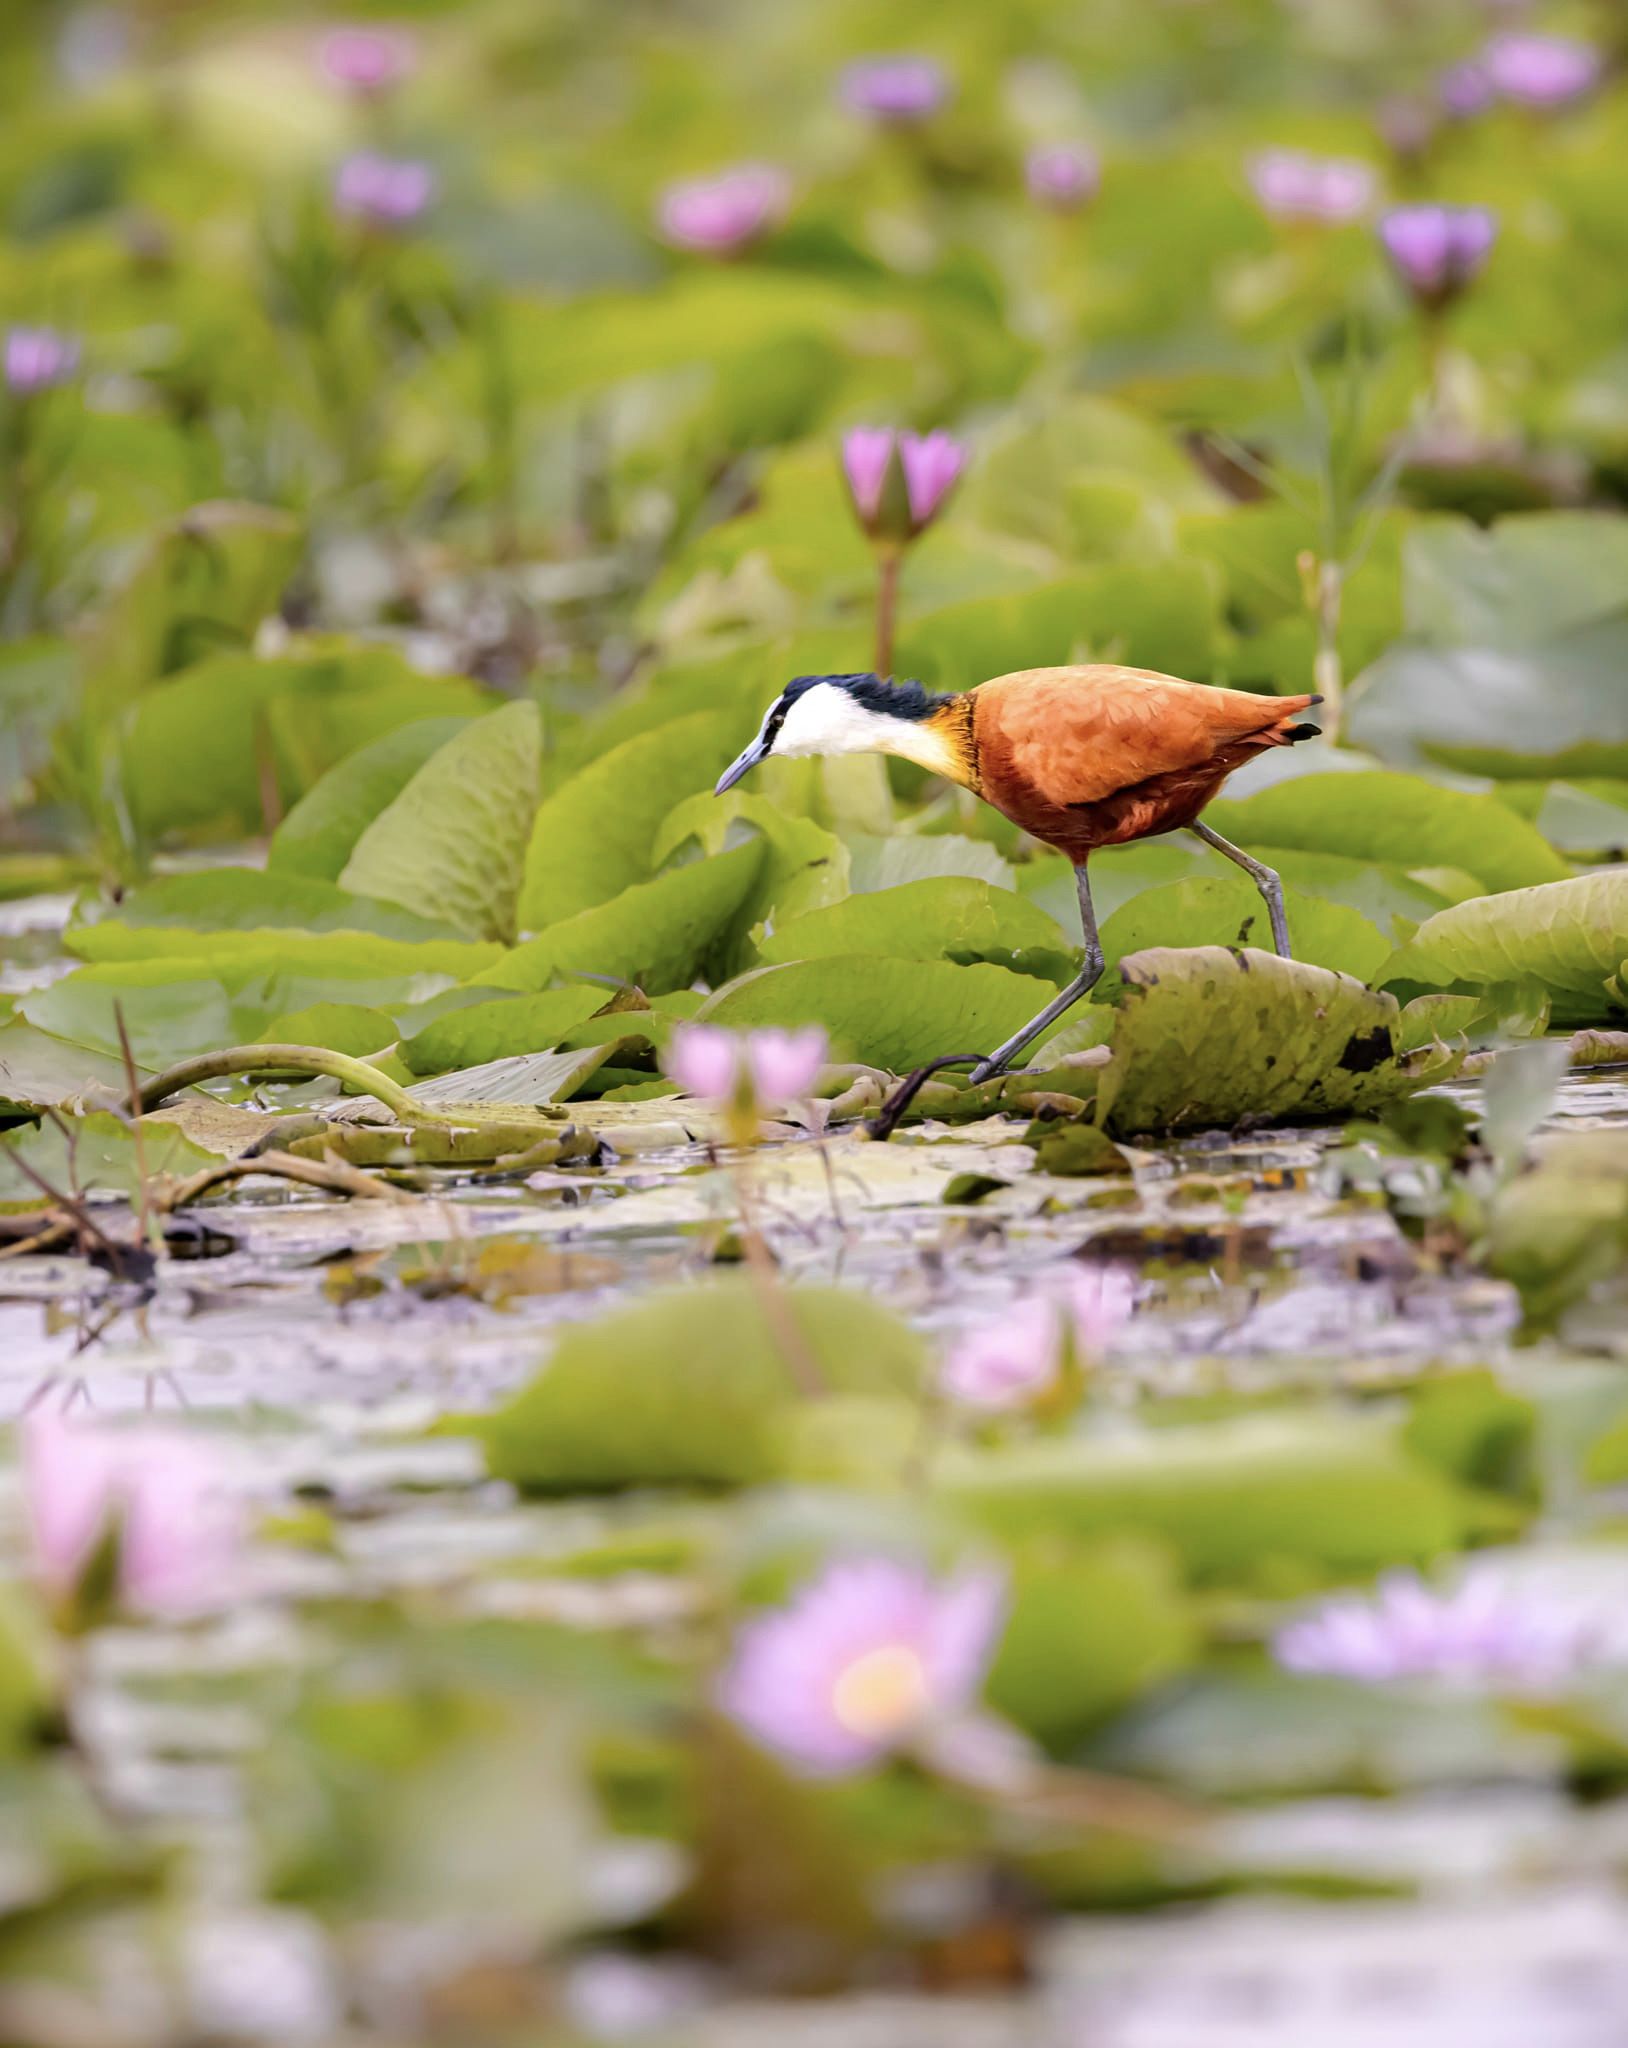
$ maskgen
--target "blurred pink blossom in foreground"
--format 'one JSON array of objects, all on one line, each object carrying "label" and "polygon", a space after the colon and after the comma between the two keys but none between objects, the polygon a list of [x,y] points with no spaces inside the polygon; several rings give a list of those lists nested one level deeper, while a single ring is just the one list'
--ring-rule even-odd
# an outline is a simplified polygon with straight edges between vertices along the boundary
[{"label": "blurred pink blossom in foreground", "polygon": [[892,125],[923,121],[939,109],[948,98],[948,82],[942,67],[932,58],[913,55],[891,55],[862,60],[848,67],[842,76],[840,90],[842,100],[851,109]]},{"label": "blurred pink blossom in foreground", "polygon": [[[899,540],[913,538],[936,518],[968,461],[966,447],[941,429],[924,436],[882,428],[857,427],[846,433],[842,445],[843,469],[857,517],[871,536]],[[896,459],[900,489],[889,491],[890,472]]]},{"label": "blurred pink blossom in foreground", "polygon": [[1399,277],[1422,305],[1440,308],[1460,294],[1482,269],[1498,236],[1497,216],[1485,208],[1422,203],[1395,209],[1383,216],[1379,226],[1380,239]]},{"label": "blurred pink blossom in foreground", "polygon": [[1602,68],[1599,52],[1587,43],[1559,36],[1512,31],[1492,37],[1483,50],[1479,62],[1492,90],[1505,99],[1528,107],[1551,108],[1567,104],[1591,92],[1600,79]]},{"label": "blurred pink blossom in foreground", "polygon": [[4,376],[8,388],[19,396],[29,396],[65,382],[77,369],[80,353],[77,341],[50,328],[16,326],[7,331],[4,350]]},{"label": "blurred pink blossom in foreground", "polygon": [[319,49],[320,68],[333,83],[361,98],[377,98],[406,80],[417,69],[419,53],[415,38],[400,28],[348,25],[332,29],[322,40]]},{"label": "blurred pink blossom in foreground", "polygon": [[1419,1679],[1473,1687],[1547,1691],[1565,1683],[1592,1665],[1615,1660],[1600,1613],[1578,1603],[1557,1602],[1549,1592],[1509,1582],[1484,1564],[1467,1568],[1454,1586],[1442,1590],[1405,1570],[1387,1574],[1372,1595],[1340,1594],[1281,1630],[1272,1644],[1277,1661],[1289,1670],[1373,1684]]},{"label": "blurred pink blossom in foreground", "polygon": [[1373,167],[1358,160],[1315,156],[1291,149],[1271,149],[1254,154],[1246,168],[1250,183],[1261,208],[1276,218],[1309,220],[1338,225],[1361,217],[1374,201],[1377,183]]},{"label": "blurred pink blossom in foreground", "polygon": [[726,170],[712,177],[685,181],[667,187],[658,204],[658,228],[666,240],[678,247],[716,255],[733,255],[761,238],[782,220],[790,203],[790,183],[785,173],[771,165],[753,164]]},{"label": "blurred pink blossom in foreground", "polygon": [[830,1776],[855,1771],[913,1744],[970,1712],[996,1645],[1006,1603],[1000,1575],[980,1569],[937,1582],[921,1569],[878,1556],[833,1563],[782,1607],[744,1625],[719,1688],[719,1703],[752,1737],[806,1774]]},{"label": "blurred pink blossom in foreground", "polygon": [[242,1542],[242,1509],[227,1487],[219,1460],[199,1442],[175,1431],[148,1426],[115,1430],[70,1423],[40,1412],[24,1423],[21,1442],[24,1492],[40,1578],[55,1596],[68,1600],[103,1542],[116,1540],[118,1599],[129,1609],[181,1615],[216,1605],[226,1596]]},{"label": "blurred pink blossom in foreground", "polygon": [[684,1023],[675,1029],[663,1066],[669,1077],[692,1096],[718,1102],[732,1101],[744,1085],[761,1104],[783,1105],[808,1096],[829,1054],[826,1033],[818,1025],[790,1031],[768,1028],[741,1035],[720,1026]]},{"label": "blurred pink blossom in foreground", "polygon": [[1096,195],[1100,184],[1100,164],[1094,152],[1082,146],[1063,144],[1037,146],[1028,153],[1025,164],[1025,181],[1030,197],[1040,204],[1062,211],[1077,209]]},{"label": "blurred pink blossom in foreground", "polygon": [[435,196],[436,174],[424,162],[363,152],[352,155],[341,164],[334,183],[334,205],[341,215],[382,229],[406,226],[423,214]]},{"label": "blurred pink blossom in foreground", "polygon": [[969,1330],[951,1346],[939,1375],[940,1390],[963,1407],[996,1413],[1028,1407],[1058,1384],[1070,1339],[1077,1357],[1091,1360],[1107,1349],[1133,1311],[1135,1288],[1129,1275],[1116,1268],[1072,1268],[1048,1290]]}]

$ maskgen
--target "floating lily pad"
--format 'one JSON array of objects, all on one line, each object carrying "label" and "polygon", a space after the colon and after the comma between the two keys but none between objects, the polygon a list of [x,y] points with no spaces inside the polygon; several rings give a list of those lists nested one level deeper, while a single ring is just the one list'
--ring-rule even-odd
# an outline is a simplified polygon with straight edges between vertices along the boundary
[{"label": "floating lily pad", "polygon": [[1620,972],[1628,956],[1628,871],[1617,869],[1455,905],[1428,919],[1388,963],[1384,978],[1390,984],[1464,989],[1534,986],[1552,998],[1555,1021],[1577,1024],[1607,1021],[1628,1011],[1628,991]]}]

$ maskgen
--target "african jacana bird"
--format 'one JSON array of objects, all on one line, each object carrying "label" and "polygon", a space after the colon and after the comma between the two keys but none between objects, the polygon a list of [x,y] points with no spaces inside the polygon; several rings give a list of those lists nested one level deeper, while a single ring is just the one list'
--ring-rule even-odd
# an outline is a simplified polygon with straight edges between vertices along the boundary
[{"label": "african jacana bird", "polygon": [[1075,867],[1084,943],[1083,970],[1043,1010],[974,1069],[974,1083],[999,1072],[1095,984],[1104,966],[1088,880],[1087,859],[1095,849],[1187,828],[1250,875],[1266,903],[1276,953],[1291,957],[1279,875],[1202,823],[1199,815],[1231,772],[1263,750],[1314,736],[1318,727],[1295,722],[1320,696],[1274,697],[1193,683],[1151,671],[1115,665],[1077,665],[1012,672],[957,694],[934,694],[917,682],[896,683],[868,674],[798,676],[770,705],[758,733],[715,785],[720,795],[770,754],[793,757],[878,752],[907,758],[969,789],[1029,834],[1066,854]]}]

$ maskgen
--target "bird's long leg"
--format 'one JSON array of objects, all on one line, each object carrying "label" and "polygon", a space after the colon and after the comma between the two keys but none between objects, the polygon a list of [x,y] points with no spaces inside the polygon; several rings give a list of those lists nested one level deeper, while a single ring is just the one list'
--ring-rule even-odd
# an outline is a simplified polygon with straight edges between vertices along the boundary
[{"label": "bird's long leg", "polygon": [[1275,952],[1281,957],[1292,958],[1281,879],[1275,871],[1258,861],[1199,820],[1189,827],[1197,837],[1242,868],[1253,880],[1268,909]]},{"label": "bird's long leg", "polygon": [[1081,971],[1049,1004],[973,1071],[969,1080],[974,1085],[1001,1072],[1045,1029],[1090,991],[1103,972],[1104,964],[1085,862],[1076,867],[1077,889],[1084,943],[1084,961]]}]

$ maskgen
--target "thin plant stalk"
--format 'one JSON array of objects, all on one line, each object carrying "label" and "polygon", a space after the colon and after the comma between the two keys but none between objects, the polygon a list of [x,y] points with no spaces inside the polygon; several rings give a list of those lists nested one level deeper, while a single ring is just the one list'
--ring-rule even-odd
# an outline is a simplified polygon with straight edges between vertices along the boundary
[{"label": "thin plant stalk", "polygon": [[884,680],[892,675],[900,572],[902,565],[902,549],[892,543],[878,546],[878,578],[875,621],[873,672]]}]

